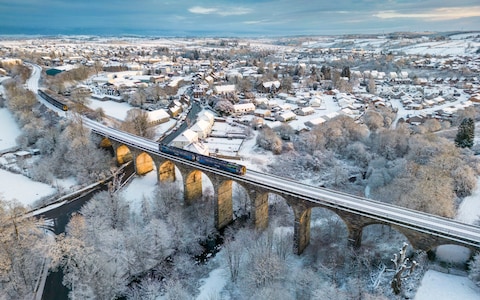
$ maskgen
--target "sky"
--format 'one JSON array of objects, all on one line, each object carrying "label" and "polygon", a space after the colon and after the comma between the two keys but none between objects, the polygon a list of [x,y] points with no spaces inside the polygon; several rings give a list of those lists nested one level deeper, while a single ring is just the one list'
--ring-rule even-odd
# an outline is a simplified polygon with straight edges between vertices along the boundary
[{"label": "sky", "polygon": [[358,33],[386,33],[402,31],[439,31],[480,30],[480,0],[338,0],[332,1],[296,0],[121,0],[0,0],[0,34],[71,34],[116,35],[125,34],[163,36],[269,36],[343,34]]}]

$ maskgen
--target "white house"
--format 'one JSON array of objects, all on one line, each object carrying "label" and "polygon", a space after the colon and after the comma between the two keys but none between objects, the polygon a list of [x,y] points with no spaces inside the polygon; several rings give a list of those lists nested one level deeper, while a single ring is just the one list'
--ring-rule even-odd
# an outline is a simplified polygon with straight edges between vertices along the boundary
[{"label": "white house", "polygon": [[249,113],[254,111],[256,107],[255,106],[253,103],[246,103],[242,104],[237,104],[233,105],[233,107],[234,113],[239,114],[245,113]]},{"label": "white house", "polygon": [[168,122],[170,118],[170,115],[163,109],[157,109],[159,110],[150,111],[147,113],[149,125],[155,125],[163,123]]},{"label": "white house", "polygon": [[207,121],[210,125],[210,127],[212,127],[214,123],[215,119],[215,117],[211,112],[207,111],[203,111],[198,117],[197,120],[203,120]]},{"label": "white house", "polygon": [[321,124],[325,122],[326,122],[326,120],[320,117],[318,118],[316,118],[308,121],[304,123],[306,126],[311,128]]},{"label": "white house", "polygon": [[276,119],[281,122],[287,122],[296,119],[296,115],[295,113],[291,111],[288,111],[278,116],[277,117]]},{"label": "white house", "polygon": [[199,139],[203,139],[207,137],[210,133],[211,131],[211,127],[209,123],[207,121],[203,120],[198,120],[190,129],[193,131],[197,133]]},{"label": "white house", "polygon": [[174,139],[171,144],[175,147],[179,148],[183,148],[188,145],[194,143],[198,142],[198,134],[194,131],[190,129],[187,129]]},{"label": "white house", "polygon": [[320,107],[322,104],[322,98],[321,98],[317,96],[313,97],[310,101],[310,106],[315,107]]},{"label": "white house", "polygon": [[218,85],[220,86],[215,86],[214,89],[215,93],[220,94],[225,94],[234,93],[235,91],[235,85]]},{"label": "white house", "polygon": [[183,148],[185,149],[192,152],[198,153],[204,155],[209,156],[210,154],[208,146],[200,142],[194,142],[190,144],[189,144]]},{"label": "white house", "polygon": [[315,112],[314,108],[309,106],[310,107],[304,107],[300,108],[296,111],[298,115],[303,116],[305,116],[313,114]]}]

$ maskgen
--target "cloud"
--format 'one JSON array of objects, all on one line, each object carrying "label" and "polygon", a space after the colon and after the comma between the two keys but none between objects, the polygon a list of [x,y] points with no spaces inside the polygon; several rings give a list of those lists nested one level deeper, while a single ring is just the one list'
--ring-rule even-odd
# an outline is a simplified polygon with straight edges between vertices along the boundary
[{"label": "cloud", "polygon": [[383,11],[373,15],[382,19],[409,18],[423,19],[427,21],[451,20],[472,17],[480,17],[480,6],[472,6],[470,7],[461,7],[439,8],[428,11],[416,13],[402,13],[395,11]]},{"label": "cloud", "polygon": [[217,8],[208,8],[197,6],[196,6],[188,9],[189,12],[196,14],[211,14],[219,12]]},{"label": "cloud", "polygon": [[251,13],[252,11],[251,9],[242,7],[224,8],[216,8],[212,7],[210,8],[198,6],[196,6],[189,8],[188,11],[195,14],[204,14],[202,15],[214,14],[222,16],[243,15]]}]

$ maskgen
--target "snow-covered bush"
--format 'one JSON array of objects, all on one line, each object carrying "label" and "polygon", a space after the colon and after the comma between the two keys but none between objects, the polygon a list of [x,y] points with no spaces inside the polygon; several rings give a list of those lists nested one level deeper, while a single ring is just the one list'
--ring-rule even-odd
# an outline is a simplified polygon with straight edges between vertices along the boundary
[{"label": "snow-covered bush", "polygon": [[472,260],[470,261],[468,265],[469,267],[469,278],[478,286],[480,286],[480,254],[478,251],[474,256]]}]

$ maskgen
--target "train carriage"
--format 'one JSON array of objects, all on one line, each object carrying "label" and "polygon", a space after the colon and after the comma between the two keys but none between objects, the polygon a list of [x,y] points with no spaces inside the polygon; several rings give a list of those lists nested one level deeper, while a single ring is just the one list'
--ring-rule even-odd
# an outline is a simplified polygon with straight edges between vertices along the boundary
[{"label": "train carriage", "polygon": [[241,165],[231,162],[211,157],[203,155],[197,154],[197,161],[202,164],[209,166],[214,167],[221,170],[233,173],[240,175],[244,175],[246,171],[246,170],[245,166]]},{"label": "train carriage", "polygon": [[38,92],[39,95],[48,102],[58,108],[64,111],[68,111],[68,105],[51,96],[50,93],[52,92],[47,92],[43,90],[39,89]]},{"label": "train carriage", "polygon": [[192,161],[196,161],[195,153],[189,151],[174,147],[168,146],[164,144],[160,144],[159,147],[160,152],[162,152],[179,157]]},{"label": "train carriage", "polygon": [[192,161],[195,161],[199,163],[207,166],[212,167],[225,171],[240,175],[244,175],[246,171],[246,167],[242,165],[227,161],[199,154],[192,152],[179,148],[170,146],[163,144],[159,144],[159,151],[165,153],[172,155]]}]

